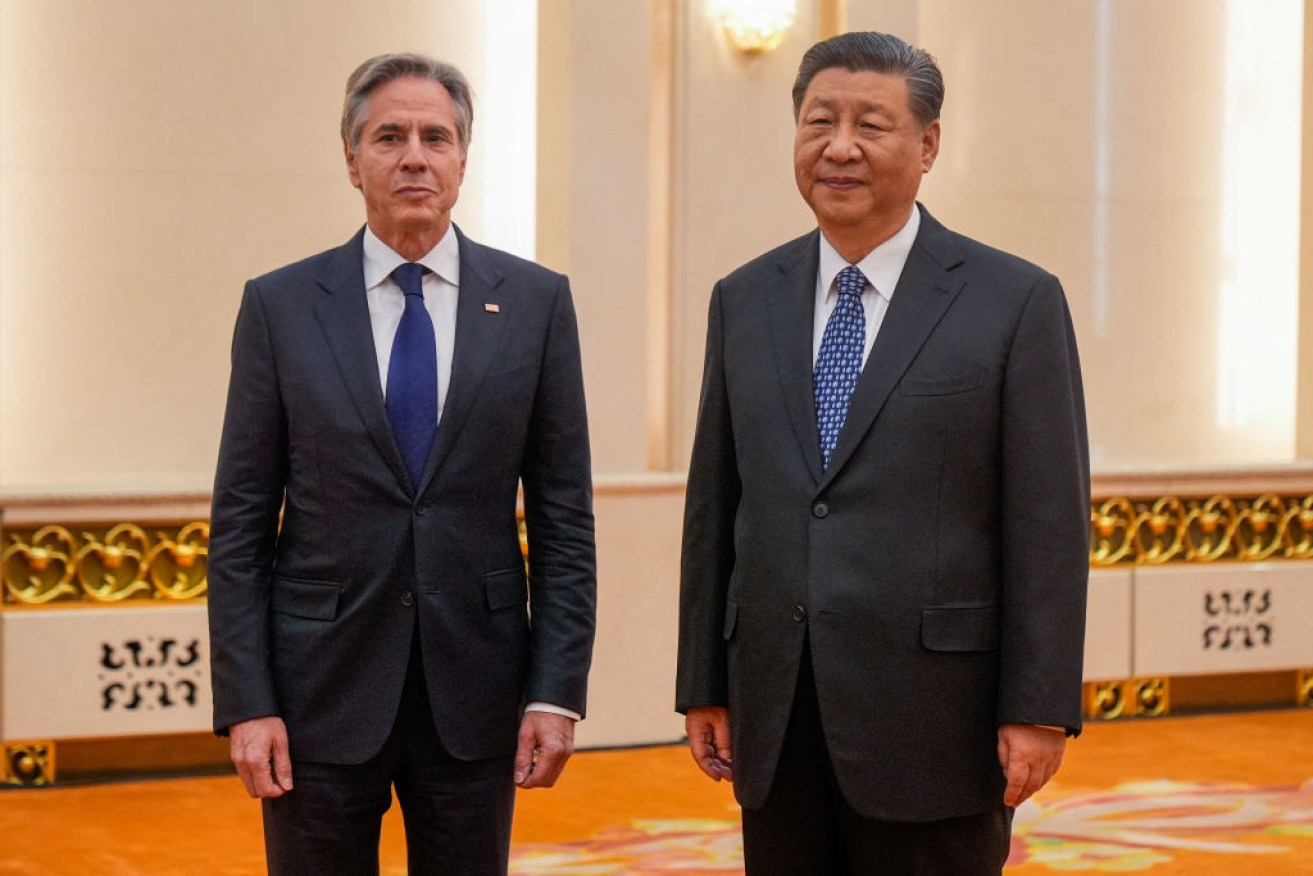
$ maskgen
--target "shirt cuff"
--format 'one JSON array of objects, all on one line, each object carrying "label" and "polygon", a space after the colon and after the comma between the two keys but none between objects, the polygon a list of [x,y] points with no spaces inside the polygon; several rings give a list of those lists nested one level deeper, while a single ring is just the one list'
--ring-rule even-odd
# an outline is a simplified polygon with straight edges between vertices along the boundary
[{"label": "shirt cuff", "polygon": [[577,722],[583,718],[580,714],[571,710],[540,701],[529,702],[525,708],[525,712],[535,711],[565,716]]}]

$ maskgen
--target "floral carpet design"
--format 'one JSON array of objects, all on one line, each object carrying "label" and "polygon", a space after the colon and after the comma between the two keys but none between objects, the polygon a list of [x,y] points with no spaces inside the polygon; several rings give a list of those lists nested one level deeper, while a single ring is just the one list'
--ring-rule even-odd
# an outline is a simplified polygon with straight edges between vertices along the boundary
[{"label": "floral carpet design", "polygon": [[[1146,782],[1120,785],[1111,790],[1057,795],[1041,803],[1030,800],[1017,811],[1009,867],[1031,872],[1149,872],[1177,861],[1181,855],[1219,856],[1218,866],[1232,866],[1236,872],[1252,872],[1263,863],[1296,856],[1305,863],[1313,849],[1313,782],[1284,787],[1166,782]],[[519,845],[512,853],[511,871],[522,876],[603,876],[607,874],[676,874],[696,876],[742,872],[742,851],[737,821],[697,820],[634,821],[626,828],[604,831],[589,839],[564,843]]]}]

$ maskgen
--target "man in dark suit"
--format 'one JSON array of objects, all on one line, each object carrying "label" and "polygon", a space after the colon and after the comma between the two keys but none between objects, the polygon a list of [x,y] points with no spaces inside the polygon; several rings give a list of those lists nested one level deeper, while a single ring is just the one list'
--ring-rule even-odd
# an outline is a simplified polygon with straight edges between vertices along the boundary
[{"label": "man in dark suit", "polygon": [[712,293],[702,395],[689,474],[683,551],[677,696],[695,761],[710,777],[732,779],[742,812],[748,873],[997,874],[1007,856],[1012,811],[1058,769],[1066,735],[1078,733],[1087,564],[1088,466],[1085,419],[1075,343],[1063,292],[1053,275],[948,230],[916,204],[916,194],[939,149],[943,78],[930,55],[888,35],[852,32],[809,49],[794,85],[796,182],[820,229],[767,253],[721,280]]},{"label": "man in dark suit", "polygon": [[[594,628],[595,558],[589,452],[576,322],[566,278],[469,240],[449,221],[465,168],[472,116],[469,86],[458,69],[419,55],[387,55],[365,62],[348,80],[342,127],[348,174],[365,201],[367,224],[349,243],[248,282],[236,324],[229,394],[213,499],[209,586],[215,728],[230,735],[233,760],[249,794],[263,799],[267,858],[272,873],[377,874],[380,821],[395,791],[403,809],[411,874],[506,872],[514,789],[552,786],[572,751],[573,723],[583,715]],[[517,530],[517,489],[522,485],[529,549],[527,578]]]}]

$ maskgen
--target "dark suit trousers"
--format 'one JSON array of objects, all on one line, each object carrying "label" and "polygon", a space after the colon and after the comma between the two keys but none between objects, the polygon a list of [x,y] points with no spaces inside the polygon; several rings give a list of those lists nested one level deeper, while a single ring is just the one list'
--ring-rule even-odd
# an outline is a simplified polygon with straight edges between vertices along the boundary
[{"label": "dark suit trousers", "polygon": [[480,876],[506,873],[514,802],[513,756],[471,762],[458,760],[446,752],[434,728],[419,649],[417,629],[400,706],[391,735],[377,756],[360,765],[320,764],[296,760],[293,740],[293,790],[281,797],[263,801],[266,856],[270,873],[279,876],[377,876],[378,872],[381,818],[391,805],[393,786],[403,811],[410,876],[449,874]]},{"label": "dark suit trousers", "polygon": [[998,876],[1009,851],[1012,811],[1001,803],[997,809],[983,814],[932,822],[910,823],[880,821],[863,817],[848,805],[838,785],[823,734],[809,646],[804,646],[795,698],[777,771],[766,803],[761,809],[741,811],[747,876],[923,876]]}]

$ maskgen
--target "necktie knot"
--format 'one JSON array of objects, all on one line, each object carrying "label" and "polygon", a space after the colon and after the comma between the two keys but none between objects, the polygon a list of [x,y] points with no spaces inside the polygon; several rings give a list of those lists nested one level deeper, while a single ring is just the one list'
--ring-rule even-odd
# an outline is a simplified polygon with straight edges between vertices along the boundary
[{"label": "necktie knot", "polygon": [[839,295],[855,295],[860,296],[867,284],[867,279],[857,266],[849,265],[840,271],[836,279]]},{"label": "necktie knot", "polygon": [[424,266],[418,263],[403,263],[394,269],[392,276],[405,295],[418,295],[422,297],[422,279],[427,270]]}]

